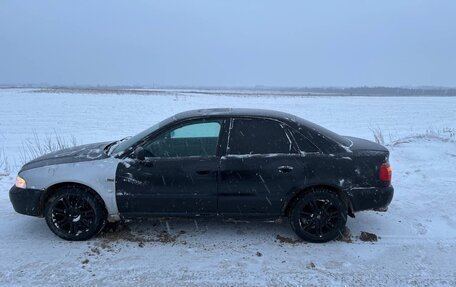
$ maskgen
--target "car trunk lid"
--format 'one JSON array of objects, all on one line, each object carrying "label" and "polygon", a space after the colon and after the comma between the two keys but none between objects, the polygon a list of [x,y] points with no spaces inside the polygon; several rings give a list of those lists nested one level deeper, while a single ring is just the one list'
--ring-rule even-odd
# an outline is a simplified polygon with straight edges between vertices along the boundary
[{"label": "car trunk lid", "polygon": [[375,151],[384,152],[388,153],[388,149],[381,145],[371,141],[355,137],[345,136],[344,137],[352,142],[352,145],[348,148],[352,151]]}]

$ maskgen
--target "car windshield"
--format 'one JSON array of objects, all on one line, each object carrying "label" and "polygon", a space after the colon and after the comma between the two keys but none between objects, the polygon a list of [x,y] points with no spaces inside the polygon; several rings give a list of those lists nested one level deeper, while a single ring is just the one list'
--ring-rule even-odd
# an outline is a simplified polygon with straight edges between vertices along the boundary
[{"label": "car windshield", "polygon": [[109,151],[110,156],[112,154],[118,154],[126,150],[137,142],[149,135],[170,122],[174,120],[174,118],[170,117],[158,123],[157,123],[149,128],[123,141],[121,141],[117,144],[112,147],[110,153]]}]

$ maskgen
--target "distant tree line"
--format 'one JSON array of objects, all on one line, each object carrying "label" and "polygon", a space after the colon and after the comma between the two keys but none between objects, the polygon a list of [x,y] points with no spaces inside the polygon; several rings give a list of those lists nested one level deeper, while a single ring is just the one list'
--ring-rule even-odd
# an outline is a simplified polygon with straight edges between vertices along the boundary
[{"label": "distant tree line", "polygon": [[9,85],[0,85],[0,89],[15,88],[32,88],[37,89],[37,92],[73,92],[114,93],[148,94],[153,93],[171,93],[175,90],[180,90],[181,93],[192,93],[194,92],[212,94],[263,94],[268,93],[290,95],[326,95],[349,96],[456,96],[456,88],[427,86],[419,87],[315,87],[270,87],[266,86],[244,87],[184,86],[109,86],[100,85],[96,86],[75,85],[71,86],[56,86],[42,84],[44,85],[23,85],[19,86]]},{"label": "distant tree line", "polygon": [[456,88],[424,87],[402,88],[404,87],[354,87],[340,88],[334,87],[312,88],[270,88],[262,87],[261,90],[291,91],[301,93],[320,94],[332,94],[352,96],[430,96],[428,95],[437,96],[456,96]]}]

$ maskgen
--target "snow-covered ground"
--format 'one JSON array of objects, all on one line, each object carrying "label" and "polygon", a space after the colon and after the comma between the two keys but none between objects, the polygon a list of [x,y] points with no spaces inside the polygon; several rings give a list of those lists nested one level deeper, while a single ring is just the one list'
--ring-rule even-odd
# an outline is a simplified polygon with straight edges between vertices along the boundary
[{"label": "snow-covered ground", "polygon": [[[25,89],[2,89],[0,93],[0,149],[8,158],[10,175],[0,175],[0,285],[10,286],[14,285],[111,286],[254,286],[258,285],[283,286],[364,286],[368,285],[381,286],[456,286],[456,145],[454,132],[456,128],[456,97],[363,97],[233,96],[179,93],[144,95],[56,93],[38,93]],[[217,220],[168,220],[130,223],[119,232],[107,233],[87,242],[66,242],[56,237],[50,232],[42,219],[19,215],[14,212],[8,198],[8,192],[22,158],[21,154],[26,141],[56,133],[68,139],[73,136],[81,143],[111,140],[134,134],[168,116],[184,110],[210,107],[245,107],[274,109],[293,113],[322,125],[339,133],[373,139],[372,129],[381,129],[389,145],[394,175],[395,196],[387,213],[363,212],[347,222],[353,236],[351,243],[337,241],[324,244],[308,244],[299,242],[287,223],[236,223]],[[380,238],[376,243],[364,242],[357,238],[362,230],[377,234]]]}]

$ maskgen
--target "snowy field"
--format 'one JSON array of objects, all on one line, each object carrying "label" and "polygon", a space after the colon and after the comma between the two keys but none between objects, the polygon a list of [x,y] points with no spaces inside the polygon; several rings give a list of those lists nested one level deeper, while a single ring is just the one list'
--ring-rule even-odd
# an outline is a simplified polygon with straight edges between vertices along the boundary
[{"label": "snowy field", "polygon": [[[8,161],[7,171],[0,170],[0,286],[42,285],[57,286],[208,286],[456,286],[456,97],[370,97],[254,96],[235,96],[177,92],[145,94],[73,93],[37,93],[29,89],[0,89],[0,163]],[[101,235],[87,242],[66,242],[53,235],[48,229],[43,219],[19,215],[14,212],[8,198],[8,193],[23,158],[23,150],[28,141],[57,134],[70,141],[73,136],[79,144],[117,139],[134,134],[175,113],[190,109],[213,107],[242,107],[274,109],[293,113],[342,134],[374,139],[372,130],[381,130],[391,152],[395,196],[387,213],[363,212],[347,222],[352,234],[351,242],[336,241],[325,244],[308,244],[298,241],[287,223],[237,222],[224,222],[220,220],[155,220],[144,222],[130,223],[120,231]],[[358,237],[361,231],[375,233],[381,238],[376,242],[363,242]]]}]

